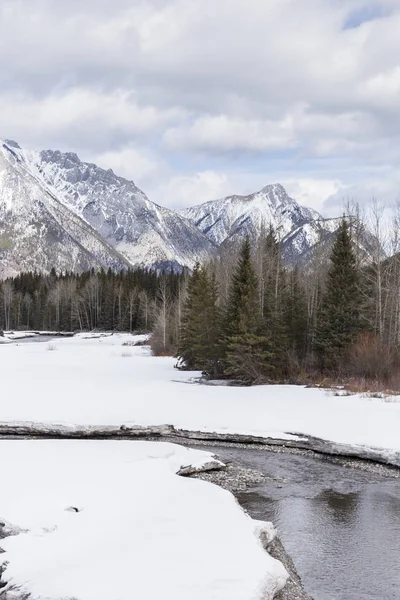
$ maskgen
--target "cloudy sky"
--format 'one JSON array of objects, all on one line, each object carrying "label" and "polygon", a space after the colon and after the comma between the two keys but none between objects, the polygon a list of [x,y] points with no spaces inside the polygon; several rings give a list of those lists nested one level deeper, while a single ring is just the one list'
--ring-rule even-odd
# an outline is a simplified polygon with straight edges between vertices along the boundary
[{"label": "cloudy sky", "polygon": [[281,182],[296,199],[329,215],[339,213],[345,197],[365,202],[375,196],[390,204],[400,197],[400,0],[146,0],[0,0],[0,137],[14,139],[27,148],[73,150],[84,160],[92,161],[134,180],[155,202],[177,208],[234,193],[251,193],[269,183]]}]

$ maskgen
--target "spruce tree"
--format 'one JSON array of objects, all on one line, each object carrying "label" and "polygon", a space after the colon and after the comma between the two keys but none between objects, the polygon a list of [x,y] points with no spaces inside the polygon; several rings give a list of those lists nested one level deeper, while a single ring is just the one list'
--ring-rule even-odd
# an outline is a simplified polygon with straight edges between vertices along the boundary
[{"label": "spruce tree", "polygon": [[304,358],[307,350],[307,303],[304,289],[300,282],[299,268],[295,267],[288,275],[288,281],[287,292],[285,296],[285,319],[287,330],[289,349],[296,354],[298,359]]},{"label": "spruce tree", "polygon": [[262,333],[262,317],[259,304],[258,280],[253,267],[251,257],[251,248],[249,238],[245,239],[241,249],[236,270],[233,275],[226,310],[224,331],[225,335],[225,352],[224,369],[226,375],[250,383],[265,381],[271,374],[273,370],[273,357],[270,338]]},{"label": "spruce tree", "polygon": [[218,306],[218,295],[216,282],[214,276],[209,274],[206,268],[197,264],[188,283],[187,296],[184,306],[180,335],[180,342],[178,354],[186,368],[200,370],[211,376],[218,375],[221,350],[220,312]]},{"label": "spruce tree", "polygon": [[180,332],[180,341],[178,351],[178,357],[186,368],[190,370],[195,370],[197,366],[197,358],[195,354],[194,347],[196,338],[199,333],[197,327],[197,315],[196,311],[197,297],[201,294],[200,285],[200,264],[196,263],[191,276],[188,281],[186,296],[186,300],[184,304],[182,322]]},{"label": "spruce tree", "polygon": [[232,278],[225,316],[225,333],[226,337],[249,333],[255,333],[259,331],[261,321],[259,308],[258,295],[258,282],[256,274],[252,264],[251,255],[251,248],[248,236],[242,244],[237,266]]},{"label": "spruce tree", "polygon": [[198,356],[203,372],[210,376],[215,376],[221,374],[221,316],[218,304],[218,288],[214,274],[209,274],[203,266],[200,275],[200,285],[203,289],[200,299],[199,313],[197,318],[200,333],[195,344],[194,349],[196,356]]},{"label": "spruce tree", "polygon": [[225,361],[225,374],[248,384],[262,383],[266,383],[275,377],[275,356],[270,338],[267,335],[248,333],[230,336],[227,341]]},{"label": "spruce tree", "polygon": [[316,349],[320,359],[320,365],[325,370],[338,371],[344,363],[351,345],[355,340],[360,329],[360,310],[361,302],[359,286],[359,276],[356,264],[356,257],[352,247],[352,241],[347,221],[343,219],[339,228],[332,250],[330,258],[331,263],[327,276],[326,289],[323,296],[321,309],[318,318],[316,341]]}]

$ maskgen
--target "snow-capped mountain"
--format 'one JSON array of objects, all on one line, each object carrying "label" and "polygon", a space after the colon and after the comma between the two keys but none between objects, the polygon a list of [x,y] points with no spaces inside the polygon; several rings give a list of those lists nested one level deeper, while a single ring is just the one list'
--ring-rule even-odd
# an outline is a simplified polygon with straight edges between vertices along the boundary
[{"label": "snow-capped mountain", "polygon": [[[167,267],[193,266],[197,260],[203,261],[215,251],[215,245],[187,220],[175,212],[152,203],[134,183],[92,164],[82,162],[76,154],[53,151],[34,152],[21,149],[16,142],[0,142],[0,151],[5,169],[2,177],[0,227],[7,231],[8,244],[14,247],[8,258],[2,257],[3,264],[8,261],[10,270],[12,254],[16,269],[29,268],[36,262],[38,268],[45,270],[52,260],[57,268],[83,268],[87,266],[110,265],[115,267],[140,265],[150,267]],[[94,234],[101,246],[98,253],[94,247],[92,259],[88,261],[79,256],[73,261],[69,257],[62,258],[66,249],[52,246],[49,239],[39,253],[42,258],[39,262],[37,252],[33,258],[30,252],[16,252],[16,246],[28,247],[35,230],[26,226],[32,213],[32,202],[36,201],[35,208],[37,213],[42,195],[48,202],[57,203],[58,211]],[[40,216],[45,227],[47,222],[47,214]],[[19,179],[17,184],[13,178],[17,171]],[[87,248],[80,238],[75,241]],[[12,220],[15,224],[11,232],[9,226]],[[73,230],[69,237],[74,240]],[[66,247],[71,246],[71,239]],[[40,221],[38,213],[36,221]]]},{"label": "snow-capped mountain", "polygon": [[24,270],[37,270],[48,272],[54,267],[59,270],[75,270],[79,271],[93,267],[111,267],[116,270],[128,266],[127,261],[104,240],[90,225],[69,209],[47,188],[42,183],[21,157],[16,147],[11,144],[0,143],[0,277],[16,274]]},{"label": "snow-capped mountain", "polygon": [[185,210],[180,213],[185,216],[213,241],[219,245],[238,237],[242,239],[247,235],[251,237],[259,234],[262,228],[267,228],[271,223],[282,238],[299,225],[308,221],[322,218],[316,211],[300,206],[296,201],[289,197],[281,184],[267,185],[260,191],[247,196],[235,195],[209,202]]},{"label": "snow-capped mountain", "polygon": [[[93,164],[82,162],[76,154],[50,150],[38,152],[21,149],[16,142],[0,140],[0,276],[36,269],[45,272],[51,269],[80,271],[89,268],[110,267],[116,270],[133,266],[180,268],[184,266],[193,267],[196,261],[204,262],[216,254],[220,248],[238,247],[246,235],[256,240],[262,231],[272,225],[279,236],[284,257],[288,264],[306,263],[321,243],[328,248],[339,223],[339,219],[325,219],[314,210],[302,206],[289,196],[280,184],[268,185],[258,192],[247,196],[232,196],[209,202],[178,212],[156,205],[133,183]],[[361,242],[366,255],[374,241],[371,236],[365,235]]]},{"label": "snow-capped mountain", "polygon": [[[209,202],[181,211],[181,214],[187,218],[214,242],[224,248],[236,247],[241,240],[248,236],[254,240],[258,238],[262,229],[267,230],[271,224],[280,240],[284,259],[289,264],[297,264],[309,260],[314,249],[322,243],[328,248],[341,219],[325,219],[315,210],[299,205],[294,199],[289,196],[283,186],[279,184],[272,184],[265,187],[260,191],[247,196],[235,195]],[[366,247],[371,241],[368,236],[363,242]]]}]

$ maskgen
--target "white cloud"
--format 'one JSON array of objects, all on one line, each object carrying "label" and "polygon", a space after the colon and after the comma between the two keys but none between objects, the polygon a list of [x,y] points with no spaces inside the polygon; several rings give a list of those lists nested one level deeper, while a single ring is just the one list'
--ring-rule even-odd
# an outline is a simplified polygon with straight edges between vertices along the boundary
[{"label": "white cloud", "polygon": [[242,195],[248,195],[261,189],[268,183],[281,182],[289,194],[302,204],[323,212],[329,216],[330,210],[328,201],[336,195],[341,208],[343,204],[343,198],[347,196],[347,186],[337,179],[309,178],[299,176],[287,180],[281,173],[270,173],[268,180],[263,173],[254,173],[250,171],[234,171],[228,172],[204,171],[186,174],[182,177],[169,172],[164,172],[162,182],[153,187],[149,181],[149,189],[151,189],[151,197],[161,204],[167,204],[177,209],[184,208],[219,198],[235,194]]},{"label": "white cloud", "polygon": [[295,179],[282,180],[282,183],[290,196],[294,197],[297,201],[304,205],[312,208],[320,212],[324,212],[324,205],[328,199],[335,195],[346,195],[346,186],[339,180],[304,178],[299,177]]},{"label": "white cloud", "polygon": [[176,209],[184,208],[214,199],[228,195],[232,191],[231,188],[232,183],[226,174],[213,171],[204,171],[182,175],[175,175],[171,174],[164,181],[153,187],[151,197],[158,203],[170,206]]},{"label": "white cloud", "polygon": [[129,180],[134,180],[137,182],[146,182],[150,177],[154,178],[155,174],[160,171],[160,165],[157,160],[150,156],[147,151],[130,146],[126,146],[121,149],[113,151],[108,151],[101,154],[85,158],[105,169],[111,168],[116,174]]},{"label": "white cloud", "polygon": [[165,132],[164,139],[167,148],[178,149],[188,149],[215,152],[234,152],[238,150],[258,152],[289,148],[296,146],[291,117],[285,118],[278,122],[236,118],[231,118],[226,115],[201,117],[187,127],[181,126],[169,129]]},{"label": "white cloud", "polygon": [[343,188],[338,190],[325,200],[323,208],[324,212],[328,214],[336,214],[344,205],[347,200],[359,203],[363,206],[369,206],[374,199],[391,209],[400,201],[400,172],[395,169],[382,168],[370,174],[366,174],[360,181],[351,183]]},{"label": "white cloud", "polygon": [[[84,157],[97,157],[102,164],[141,182],[150,197],[153,189],[158,202],[184,204],[234,192],[248,192],[277,179],[288,181],[304,200],[317,206],[319,196],[336,198],[345,190],[372,189],[386,197],[397,190],[396,170],[400,160],[400,123],[397,106],[400,95],[400,5],[398,0],[267,0],[217,0],[149,0],[132,4],[131,0],[56,0],[2,0],[0,7],[0,134],[36,148],[49,147],[76,150]],[[369,173],[365,165],[387,169],[385,178]],[[275,169],[272,162],[285,152],[288,156]],[[265,172],[260,174],[260,161],[265,163]]]},{"label": "white cloud", "polygon": [[20,93],[4,92],[0,97],[0,131],[2,136],[14,138],[24,143],[35,144],[35,140],[40,140],[40,144],[57,144],[62,147],[71,146],[75,143],[77,148],[88,148],[94,150],[112,149],[112,145],[123,140],[130,140],[149,135],[178,117],[178,109],[161,109],[150,105],[142,106],[137,102],[135,95],[118,89],[110,93],[81,88],[72,88],[62,92],[54,92],[43,98],[37,98]]}]

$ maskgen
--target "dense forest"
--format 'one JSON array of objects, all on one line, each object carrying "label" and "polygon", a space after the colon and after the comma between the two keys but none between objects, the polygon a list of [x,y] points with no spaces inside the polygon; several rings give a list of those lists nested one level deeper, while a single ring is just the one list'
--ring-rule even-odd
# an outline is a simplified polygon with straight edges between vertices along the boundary
[{"label": "dense forest", "polygon": [[185,368],[202,370],[211,377],[233,378],[248,383],[275,381],[301,383],[341,379],[359,385],[363,382],[377,382],[378,387],[385,385],[397,390],[400,386],[400,260],[397,254],[384,260],[381,247],[377,243],[375,257],[362,256],[353,240],[355,227],[344,218],[329,252],[325,249],[303,268],[287,269],[282,262],[279,242],[272,228],[253,249],[248,239],[244,241],[238,258],[232,262],[226,256],[207,266],[197,265],[188,283],[181,321],[178,355]]},{"label": "dense forest", "polygon": [[115,273],[111,269],[107,271],[57,274],[54,270],[48,275],[36,273],[23,273],[16,277],[0,282],[0,329],[7,330],[11,329],[61,331],[91,330],[95,329],[123,331],[150,331],[154,326],[158,309],[164,298],[171,305],[179,296],[183,281],[187,278],[187,273],[177,274],[172,273],[160,274],[150,270],[139,269]]},{"label": "dense forest", "polygon": [[155,355],[171,354],[177,356],[181,368],[200,370],[212,378],[227,378],[249,383],[281,381],[305,383],[323,377],[377,380],[399,388],[400,357],[400,261],[397,254],[388,259],[378,255],[365,261],[358,255],[352,225],[344,218],[332,247],[315,255],[306,266],[290,269],[282,263],[279,241],[273,229],[264,232],[253,248],[247,238],[238,252],[229,251],[205,265],[198,264],[190,274],[186,269],[180,274],[139,269],[117,273],[107,271],[57,274],[54,270],[48,275],[28,272],[0,283],[0,330],[22,329],[71,331],[95,329],[152,333],[152,347]]}]

